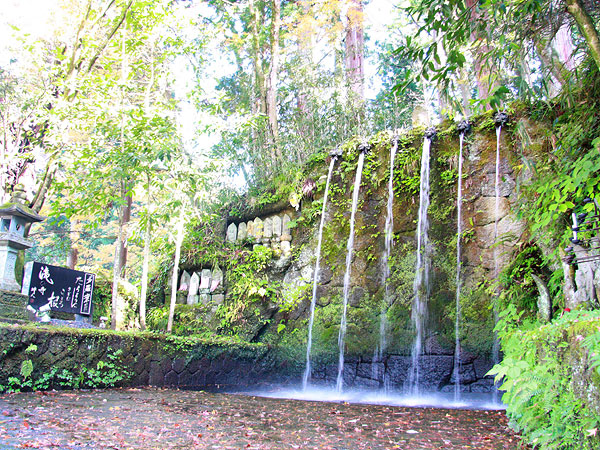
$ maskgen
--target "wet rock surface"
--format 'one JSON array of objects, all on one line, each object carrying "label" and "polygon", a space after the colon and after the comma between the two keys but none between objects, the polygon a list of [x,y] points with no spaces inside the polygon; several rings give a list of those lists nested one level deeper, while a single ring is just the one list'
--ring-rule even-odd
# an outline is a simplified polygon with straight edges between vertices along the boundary
[{"label": "wet rock surface", "polygon": [[62,449],[242,449],[442,449],[520,449],[518,438],[507,428],[507,419],[503,411],[490,411],[395,407],[391,406],[286,400],[238,395],[150,388],[12,394],[0,396],[0,449],[35,448]]}]

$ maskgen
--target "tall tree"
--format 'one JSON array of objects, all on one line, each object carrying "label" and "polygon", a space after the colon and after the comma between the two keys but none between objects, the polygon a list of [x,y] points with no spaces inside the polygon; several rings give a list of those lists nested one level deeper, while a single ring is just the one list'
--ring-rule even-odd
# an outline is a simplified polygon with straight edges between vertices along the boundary
[{"label": "tall tree", "polygon": [[[57,36],[55,42],[46,42],[42,48],[33,44],[33,48],[39,50],[34,57],[41,58],[42,64],[26,64],[32,79],[42,81],[45,102],[37,104],[35,116],[25,113],[26,121],[14,117],[3,122],[3,144],[4,154],[1,162],[9,173],[14,175],[1,186],[4,195],[28,173],[27,169],[37,163],[45,164],[45,169],[34,171],[43,174],[37,183],[30,205],[36,211],[40,211],[54,176],[58,154],[64,150],[62,131],[61,127],[56,125],[62,121],[51,117],[50,113],[62,116],[78,94],[80,85],[94,72],[100,59],[124,22],[125,17],[135,0],[109,1],[88,0],[73,6],[71,20],[75,27]],[[20,53],[21,60],[31,55],[25,51]],[[32,146],[40,149],[37,155],[32,155]],[[31,68],[36,68],[41,72],[31,73]],[[15,157],[15,155],[26,155],[30,157]],[[50,78],[43,75],[51,74]]]}]

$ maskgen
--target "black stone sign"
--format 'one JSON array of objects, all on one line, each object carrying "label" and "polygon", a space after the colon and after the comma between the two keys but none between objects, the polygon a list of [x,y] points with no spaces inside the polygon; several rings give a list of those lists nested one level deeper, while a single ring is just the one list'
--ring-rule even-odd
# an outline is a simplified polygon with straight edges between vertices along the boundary
[{"label": "black stone sign", "polygon": [[34,262],[29,287],[29,304],[37,309],[50,303],[50,310],[85,315],[92,315],[92,296],[95,279],[95,274]]}]

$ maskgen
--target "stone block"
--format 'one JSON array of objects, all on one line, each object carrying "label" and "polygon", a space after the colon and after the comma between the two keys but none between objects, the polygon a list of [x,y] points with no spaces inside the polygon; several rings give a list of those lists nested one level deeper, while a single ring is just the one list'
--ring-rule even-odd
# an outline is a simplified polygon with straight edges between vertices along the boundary
[{"label": "stone block", "polygon": [[26,308],[29,300],[28,296],[15,292],[0,290],[0,317],[12,321],[28,320],[28,317]]},{"label": "stone block", "polygon": [[247,224],[247,237],[250,238],[254,239],[256,237],[255,234],[254,222],[253,221],[249,221]]},{"label": "stone block", "polygon": [[243,222],[238,225],[238,230],[237,239],[238,241],[246,239],[248,236],[248,232],[246,223]]},{"label": "stone block", "polygon": [[212,270],[211,281],[210,292],[214,292],[219,289],[222,289],[223,283],[223,273],[219,266],[218,265]]},{"label": "stone block", "polygon": [[185,359],[181,358],[177,358],[173,360],[172,364],[172,368],[175,372],[179,374],[182,373],[185,367]]},{"label": "stone block", "polygon": [[[460,380],[461,384],[469,384],[475,382],[477,378],[473,364],[464,364],[460,366],[459,376],[460,374]],[[454,375],[454,369],[450,380],[451,384],[456,382]]]},{"label": "stone block", "polygon": [[153,386],[164,386],[164,374],[159,363],[154,363],[154,361],[151,365],[149,375],[149,384]]},{"label": "stone block", "polygon": [[[475,226],[484,226],[495,222],[496,218],[496,201],[495,197],[480,197],[475,201],[474,208],[474,219],[473,221]],[[510,204],[508,199],[504,197],[500,197],[498,200],[498,218],[500,219],[506,216],[510,213]]]},{"label": "stone block", "polygon": [[285,235],[291,235],[289,224],[291,221],[291,219],[289,215],[287,214],[285,214],[282,219],[282,236]]},{"label": "stone block", "polygon": [[179,376],[175,371],[171,370],[165,374],[164,379],[164,385],[169,386],[177,386],[178,380],[179,380]]},{"label": "stone block", "polygon": [[217,305],[221,305],[224,301],[224,295],[222,294],[213,294],[211,297],[212,302]]},{"label": "stone block", "polygon": [[273,235],[273,222],[272,218],[268,217],[269,218],[266,218],[263,224],[263,238],[267,238],[270,242],[270,239]]},{"label": "stone block", "polygon": [[273,216],[272,219],[272,224],[273,236],[276,237],[280,237],[282,233],[282,221],[281,217],[277,216]]},{"label": "stone block", "polygon": [[479,379],[486,378],[490,379],[494,377],[490,376],[486,376],[486,373],[493,367],[494,363],[490,360],[482,358],[478,358],[473,361],[473,365],[475,372],[477,378]]},{"label": "stone block", "polygon": [[454,355],[454,348],[445,348],[441,346],[438,340],[438,337],[434,335],[426,339],[425,344],[425,353],[431,355]]},{"label": "stone block", "polygon": [[206,290],[210,289],[211,281],[211,273],[210,269],[203,269],[201,272],[200,285],[200,289]]},{"label": "stone block", "polygon": [[237,239],[237,229],[236,224],[232,223],[227,227],[226,238],[227,242],[234,243]]},{"label": "stone block", "polygon": [[257,216],[254,220],[254,237],[259,240],[263,237],[264,229],[264,224],[262,220],[258,217]]},{"label": "stone block", "polygon": [[489,393],[493,392],[496,388],[495,387],[492,379],[481,379],[472,384],[468,385],[470,392],[477,393]]},{"label": "stone block", "polygon": [[179,286],[178,290],[181,291],[187,292],[189,289],[191,279],[191,275],[186,271],[184,270],[181,277]]},{"label": "stone block", "polygon": [[[187,293],[185,292],[177,292],[176,295],[176,304],[187,304]],[[169,300],[170,302],[170,297]]]}]

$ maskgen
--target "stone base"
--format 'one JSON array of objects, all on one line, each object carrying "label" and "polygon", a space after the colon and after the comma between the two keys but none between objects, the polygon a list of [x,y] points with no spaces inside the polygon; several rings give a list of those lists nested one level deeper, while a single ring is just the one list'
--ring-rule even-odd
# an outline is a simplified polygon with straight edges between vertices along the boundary
[{"label": "stone base", "polygon": [[29,300],[28,296],[15,292],[0,290],[0,320],[7,321],[27,321],[28,317],[26,308]]}]

